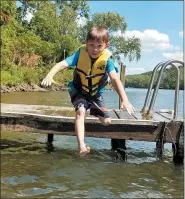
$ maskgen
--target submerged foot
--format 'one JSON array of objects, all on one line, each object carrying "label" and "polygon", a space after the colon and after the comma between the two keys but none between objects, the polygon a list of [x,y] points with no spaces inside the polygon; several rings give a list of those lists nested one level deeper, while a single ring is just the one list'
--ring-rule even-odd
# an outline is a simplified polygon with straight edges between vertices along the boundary
[{"label": "submerged foot", "polygon": [[89,152],[90,154],[90,147],[88,147],[84,146],[86,147],[80,148],[79,154],[80,156],[84,156],[88,154]]}]

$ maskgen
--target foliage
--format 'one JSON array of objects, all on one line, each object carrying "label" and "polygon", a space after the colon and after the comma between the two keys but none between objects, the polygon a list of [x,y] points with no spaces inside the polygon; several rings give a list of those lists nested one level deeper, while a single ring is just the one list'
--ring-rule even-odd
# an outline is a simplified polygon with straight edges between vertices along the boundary
[{"label": "foliage", "polygon": [[[108,27],[110,34],[111,37],[110,42],[110,50],[112,51],[114,59],[118,61],[119,65],[123,62],[124,62],[123,58],[128,58],[130,62],[131,61],[135,60],[133,59],[139,60],[141,56],[141,46],[140,39],[135,37],[131,38],[125,38],[123,35],[127,28],[127,24],[125,21],[124,17],[122,17],[117,13],[107,12],[105,13],[96,13],[93,15],[91,20],[87,21],[87,23],[83,28],[80,35],[79,36],[80,41],[82,42],[86,39],[86,35],[89,28],[93,25],[98,25]],[[113,33],[115,33],[118,31],[122,34],[119,36],[115,36],[117,35]]]},{"label": "foliage", "polygon": [[60,83],[58,84],[64,87],[67,87],[70,80],[71,82],[73,78],[73,69],[70,68],[68,69],[63,70],[63,71],[62,73],[58,73],[55,77],[55,81],[58,83]]},{"label": "foliage", "polygon": [[75,13],[73,9],[67,6],[64,6],[59,16],[57,13],[56,8],[54,4],[49,2],[48,2],[44,4],[40,6],[40,7],[35,14],[31,21],[30,26],[35,32],[36,35],[39,35],[44,42],[49,42],[47,46],[48,46],[52,47],[48,49],[48,53],[44,55],[42,60],[47,63],[56,62],[57,62],[64,58],[63,54],[64,48],[66,52],[66,55],[72,54],[80,45],[80,43],[77,38],[78,32],[79,30],[75,21],[76,17],[77,17],[77,13]]},{"label": "foliage", "polygon": [[90,9],[88,5],[87,1],[83,0],[77,0],[79,1],[74,0],[66,1],[56,0],[56,3],[59,9],[63,9],[64,6],[67,6],[74,10],[74,11],[80,15],[80,17],[90,18],[89,17]]},{"label": "foliage", "polygon": [[118,29],[122,32],[125,32],[127,28],[127,23],[125,21],[124,17],[122,17],[117,13],[108,12],[106,13],[96,13],[92,16],[92,20],[93,24],[99,25],[103,25],[109,28],[110,33],[114,32],[112,31],[117,31]]},{"label": "foliage", "polygon": [[39,82],[38,73],[34,71],[36,70],[34,69],[33,69],[25,67],[19,67],[15,65],[14,65],[7,71],[2,70],[1,73],[1,83],[2,85],[15,86],[20,84],[27,83],[29,84],[34,83],[39,84]]},{"label": "foliage", "polygon": [[113,44],[110,47],[113,52],[113,53],[119,64],[121,64],[123,62],[122,59],[122,54],[124,58],[127,58],[128,56],[129,61],[133,61],[135,58],[138,61],[140,59],[141,55],[141,46],[140,41],[139,39],[134,37],[125,39],[124,37],[112,37],[111,43]]},{"label": "foliage", "polygon": [[60,33],[58,30],[59,22],[56,12],[56,8],[54,4],[49,2],[45,2],[45,3],[41,5],[41,6],[35,13],[31,21],[30,26],[34,31],[36,35],[39,35],[42,39],[42,40],[55,43],[56,41],[57,43]]},{"label": "foliage", "polygon": [[20,28],[16,20],[15,21],[16,11],[16,3],[11,1],[2,1],[1,4],[1,12],[8,14],[9,18],[10,18],[7,24],[3,25],[1,28],[1,52],[2,58],[1,60],[2,68],[5,67],[11,63],[10,59],[11,59],[12,54],[11,47],[12,43],[16,40],[16,33],[19,28]]},{"label": "foliage", "polygon": [[2,12],[8,15],[8,16],[12,16],[12,18],[15,17],[16,13],[16,2],[14,1],[2,1],[1,4],[1,12]]},{"label": "foliage", "polygon": [[[14,86],[22,84],[29,84],[34,83],[40,85],[40,83],[42,80],[47,74],[52,66],[53,65],[48,65],[44,67],[39,67],[32,69],[34,68],[21,67],[14,65],[12,65],[10,69],[9,67],[9,70],[2,70],[1,73],[1,85]],[[73,74],[73,69],[69,68],[64,70],[63,71],[62,73],[58,73],[55,77],[55,81],[59,83],[60,85],[64,87],[68,85],[68,82],[72,80]]]},{"label": "foliage", "polygon": [[[72,55],[83,43],[87,33],[88,28],[93,24],[104,25],[108,26],[111,36],[111,45],[110,47],[117,60],[122,60],[120,56],[123,53],[123,57],[127,57],[131,60],[140,58],[140,40],[136,38],[127,39],[123,37],[115,37],[114,33],[119,30],[123,33],[128,28],[124,18],[117,13],[108,12],[106,13],[96,13],[90,16],[90,10],[87,1],[83,0],[79,1],[72,0],[66,1],[62,1],[58,0],[54,1],[45,0],[41,1],[31,0],[18,0],[23,4],[19,7],[16,6],[16,1],[1,1],[1,11],[9,15],[10,19],[2,28],[1,36],[2,40],[1,44],[2,48],[2,58],[1,62],[2,68],[2,84],[16,85],[22,83],[35,83],[40,84],[40,82],[55,63],[62,60],[66,57]],[[66,85],[66,82],[72,79],[73,70],[66,70],[55,77],[62,85]],[[76,20],[80,18],[79,16],[87,18],[87,23],[84,27],[80,27]],[[30,12],[33,16],[30,21],[26,20],[26,15]],[[30,63],[29,61],[35,57],[38,58],[35,62]]]},{"label": "foliage", "polygon": [[[152,72],[149,72],[145,73],[137,75],[127,75],[125,81],[125,87],[142,88],[148,88],[149,86],[150,81],[152,76]],[[175,69],[176,68],[171,68],[164,70],[164,71],[162,75],[161,83],[160,84],[160,88],[167,89],[175,89],[177,77],[177,73]],[[180,82],[179,89],[184,89],[184,75],[183,77],[184,71],[184,67],[180,66],[182,67],[179,67],[180,71]],[[155,76],[154,83],[154,89],[155,87],[155,86],[159,72],[157,72]]]}]

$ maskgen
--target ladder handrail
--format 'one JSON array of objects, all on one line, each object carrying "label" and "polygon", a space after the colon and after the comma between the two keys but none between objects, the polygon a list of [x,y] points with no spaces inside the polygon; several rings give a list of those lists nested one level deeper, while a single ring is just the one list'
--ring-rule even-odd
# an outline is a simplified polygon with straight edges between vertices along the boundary
[{"label": "ladder handrail", "polygon": [[153,71],[152,76],[150,80],[149,86],[146,96],[145,101],[143,106],[142,111],[144,114],[147,112],[147,107],[150,97],[154,82],[154,78],[157,70],[162,66],[163,66],[163,65],[166,61],[162,62],[160,62],[160,63],[156,65]]},{"label": "ladder handrail", "polygon": [[180,74],[179,68],[172,63],[178,63],[182,65],[183,67],[184,65],[184,63],[183,62],[178,60],[172,60],[174,59],[170,60],[166,62],[165,63],[161,68],[157,81],[157,83],[154,91],[152,97],[147,114],[148,116],[151,115],[152,110],[155,102],[156,98],[160,83],[163,72],[165,68],[169,65],[171,65],[176,68],[177,72],[177,77],[176,81],[175,94],[174,107],[174,111],[173,120],[176,120],[177,119],[178,103],[179,84],[179,80]]}]

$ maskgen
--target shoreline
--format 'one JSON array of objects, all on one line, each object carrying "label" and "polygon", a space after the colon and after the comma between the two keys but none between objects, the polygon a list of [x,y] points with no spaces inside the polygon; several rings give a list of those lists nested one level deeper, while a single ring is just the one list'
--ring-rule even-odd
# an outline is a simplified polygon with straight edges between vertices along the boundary
[{"label": "shoreline", "polygon": [[[24,84],[13,86],[1,85],[1,93],[5,93],[20,92],[40,92],[57,91],[68,91],[68,87],[64,87],[54,84],[53,84],[49,87],[42,87],[32,83],[33,84]],[[112,88],[108,88],[108,90],[115,90]]]},{"label": "shoreline", "polygon": [[[5,93],[18,92],[40,92],[57,91],[67,91],[68,89],[67,87],[63,87],[55,84],[53,84],[49,87],[45,88],[47,87],[41,87],[36,84],[32,84],[34,83],[30,84],[24,84],[13,86],[1,85],[1,93]],[[107,90],[111,90],[111,91],[115,89],[111,88],[107,88]],[[149,89],[147,88],[136,88],[139,89]],[[175,90],[173,89],[164,89],[167,90]],[[132,88],[130,87],[125,87],[128,88]],[[184,89],[180,89],[178,90],[182,90]]]},{"label": "shoreline", "polygon": [[57,85],[53,85],[49,87],[46,88],[38,86],[37,84],[23,84],[14,86],[1,85],[1,93],[5,93],[18,92],[39,92],[56,91],[65,91],[69,89],[66,87],[62,87]]}]

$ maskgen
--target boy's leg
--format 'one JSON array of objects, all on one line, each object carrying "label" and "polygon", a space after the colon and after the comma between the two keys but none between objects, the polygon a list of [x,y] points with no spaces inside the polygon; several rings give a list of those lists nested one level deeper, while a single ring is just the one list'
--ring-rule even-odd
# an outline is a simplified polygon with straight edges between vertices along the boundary
[{"label": "boy's leg", "polygon": [[86,111],[89,107],[89,105],[85,98],[86,97],[83,97],[77,93],[73,92],[75,93],[70,94],[72,105],[73,103],[76,112],[75,125],[75,131],[77,138],[79,150],[80,155],[85,155],[90,152],[90,148],[86,146],[85,141],[84,143],[85,126],[84,124],[85,120],[85,115]]},{"label": "boy's leg", "polygon": [[97,116],[102,124],[105,126],[107,126],[111,124],[111,118],[110,117],[108,118],[102,117],[97,115]]},{"label": "boy's leg", "polygon": [[93,97],[90,102],[91,102],[90,113],[90,114],[95,116],[99,118],[100,122],[104,125],[107,126],[111,124],[111,118],[109,114],[109,110],[105,107],[103,100],[103,97],[101,96],[97,97]]},{"label": "boy's leg", "polygon": [[75,125],[75,134],[76,132],[78,142],[79,150],[80,155],[85,155],[90,152],[90,148],[86,146],[85,142],[84,141],[85,127],[84,123],[86,110],[84,107],[80,107],[76,112]]}]

